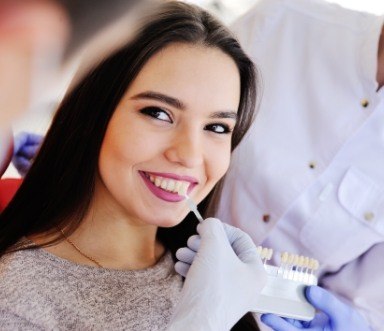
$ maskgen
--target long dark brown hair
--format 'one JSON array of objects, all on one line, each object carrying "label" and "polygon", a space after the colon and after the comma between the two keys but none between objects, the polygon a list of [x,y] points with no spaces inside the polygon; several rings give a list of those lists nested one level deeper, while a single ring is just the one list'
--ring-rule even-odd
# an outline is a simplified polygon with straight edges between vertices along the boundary
[{"label": "long dark brown hair", "polygon": [[[100,149],[110,119],[121,98],[147,61],[155,54],[169,45],[175,43],[197,44],[219,49],[233,59],[239,71],[241,84],[241,94],[238,112],[238,119],[232,135],[232,150],[237,146],[249,128],[254,117],[256,93],[256,76],[253,64],[243,51],[237,41],[225,27],[208,13],[198,7],[179,2],[169,2],[158,5],[152,14],[148,16],[134,38],[126,45],[104,60],[86,76],[66,95],[59,108],[34,163],[12,201],[0,216],[0,257],[24,237],[40,234],[56,234],[58,228],[65,229],[68,236],[76,230],[89,208],[94,192]],[[180,247],[185,245],[188,237],[195,232],[196,221],[191,214],[177,226],[172,228],[159,228],[158,237],[173,254]],[[256,324],[250,315],[239,322],[239,330],[255,330]],[[198,207],[204,212],[209,201],[209,196]],[[59,235],[45,245],[59,242],[63,238]]]}]

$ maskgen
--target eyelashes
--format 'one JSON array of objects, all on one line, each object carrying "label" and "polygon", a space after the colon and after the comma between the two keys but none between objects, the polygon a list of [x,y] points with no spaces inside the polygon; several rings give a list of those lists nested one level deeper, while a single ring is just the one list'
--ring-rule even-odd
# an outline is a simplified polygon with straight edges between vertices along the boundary
[{"label": "eyelashes", "polygon": [[228,134],[232,132],[233,130],[228,126],[230,125],[219,123],[215,123],[213,124],[205,125],[204,130],[213,132],[217,134]]},{"label": "eyelashes", "polygon": [[[171,115],[165,110],[159,107],[153,106],[148,106],[150,107],[141,108],[140,113],[144,115],[159,121],[166,122],[173,124],[174,122]],[[234,130],[228,124],[224,123],[211,123],[204,126],[204,131],[209,131],[213,133],[221,135],[225,134],[229,134]]]},{"label": "eyelashes", "polygon": [[146,107],[140,110],[140,113],[158,120],[166,122],[173,123],[173,121],[170,115],[164,110],[158,107],[150,106],[152,107]]}]

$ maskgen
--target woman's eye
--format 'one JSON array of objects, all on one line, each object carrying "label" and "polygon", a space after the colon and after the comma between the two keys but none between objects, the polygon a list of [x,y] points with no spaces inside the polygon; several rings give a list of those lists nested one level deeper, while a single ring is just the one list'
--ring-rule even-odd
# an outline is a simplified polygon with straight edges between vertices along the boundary
[{"label": "woman's eye", "polygon": [[171,118],[166,111],[162,110],[161,108],[155,107],[148,107],[141,109],[140,112],[145,115],[159,120],[164,121],[171,123],[173,123],[172,119]]},{"label": "woman's eye", "polygon": [[228,125],[224,124],[210,124],[204,127],[205,130],[215,132],[213,133],[223,134],[227,134],[231,132],[232,131],[230,127]]}]

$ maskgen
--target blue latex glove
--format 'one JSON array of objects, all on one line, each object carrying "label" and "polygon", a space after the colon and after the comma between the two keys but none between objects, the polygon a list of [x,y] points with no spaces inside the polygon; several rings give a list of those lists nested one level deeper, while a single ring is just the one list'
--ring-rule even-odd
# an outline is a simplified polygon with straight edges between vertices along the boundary
[{"label": "blue latex glove", "polygon": [[299,330],[322,331],[372,331],[371,329],[363,317],[355,309],[341,301],[328,291],[318,286],[310,286],[306,288],[305,294],[308,301],[316,308],[320,311],[316,315],[312,321],[307,322],[303,322],[296,320],[282,318],[272,314],[265,314],[261,316],[261,321],[276,331],[295,331]]},{"label": "blue latex glove", "polygon": [[197,228],[199,235],[190,237],[186,247],[179,249],[175,255],[180,261],[176,263],[175,268],[181,275],[186,276],[179,303],[176,308],[168,330],[177,331],[207,331],[228,330],[246,313],[253,310],[254,305],[267,280],[265,269],[254,245],[250,237],[239,229],[224,224],[217,219],[210,218],[203,221]]},{"label": "blue latex glove", "polygon": [[21,132],[14,137],[14,149],[12,161],[13,164],[18,171],[21,176],[25,176],[29,169],[35,156],[37,153],[43,140],[43,136],[31,133]]}]

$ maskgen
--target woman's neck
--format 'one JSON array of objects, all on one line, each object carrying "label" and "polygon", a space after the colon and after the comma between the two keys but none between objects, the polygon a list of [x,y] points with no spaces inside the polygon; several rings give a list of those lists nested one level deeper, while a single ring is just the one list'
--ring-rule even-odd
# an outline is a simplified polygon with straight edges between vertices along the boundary
[{"label": "woman's neck", "polygon": [[[99,265],[106,268],[130,270],[143,269],[154,265],[164,253],[164,246],[156,239],[157,227],[152,225],[148,225],[138,220],[133,220],[128,218],[122,208],[112,201],[105,198],[102,190],[95,194],[88,212],[74,233],[69,236],[65,235],[65,229],[63,229],[63,241],[55,245],[44,248],[49,252],[62,258],[81,264],[95,266]],[[38,244],[42,244],[53,238],[44,236],[29,238]],[[57,234],[61,235],[59,228]]]},{"label": "woman's neck", "polygon": [[[125,219],[109,213],[108,218],[99,213],[90,213],[83,221],[79,227],[68,239],[78,247],[83,252],[99,262],[103,267],[117,269],[124,269],[133,270],[146,268],[155,264],[164,253],[164,248],[156,239],[157,227],[146,225],[133,225]],[[76,255],[81,255],[76,250],[72,249],[72,257]],[[68,241],[61,242],[71,249],[71,245],[68,245]]]}]

